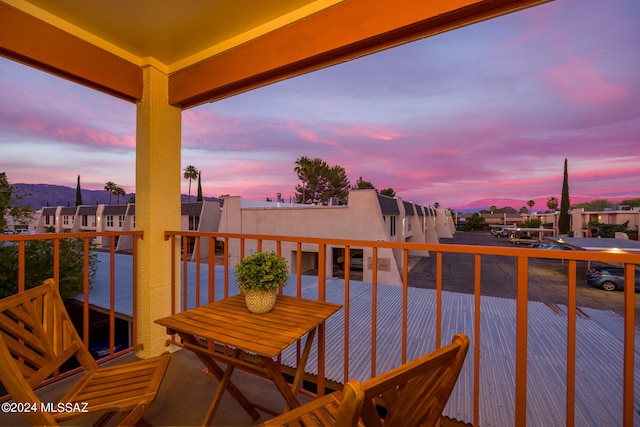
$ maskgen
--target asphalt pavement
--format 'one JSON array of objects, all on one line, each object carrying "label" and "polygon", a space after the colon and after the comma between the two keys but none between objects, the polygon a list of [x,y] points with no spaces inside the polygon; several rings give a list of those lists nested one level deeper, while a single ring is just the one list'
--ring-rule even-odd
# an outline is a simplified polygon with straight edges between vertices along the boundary
[{"label": "asphalt pavement", "polygon": [[[567,267],[560,260],[542,259],[531,259],[529,263],[529,279],[528,300],[548,303],[567,305]],[[515,257],[495,256],[482,256],[481,273],[481,295],[515,299],[517,294],[517,270]],[[443,290],[452,292],[473,293],[474,283],[474,255],[443,253]],[[619,291],[608,292],[585,283],[584,278],[587,268],[587,262],[579,262],[577,266],[577,306],[605,310],[611,310],[623,316],[623,292]],[[430,257],[421,258],[409,272],[409,286],[435,289],[436,269],[435,271],[436,257],[434,253]],[[441,239],[441,244],[454,244],[514,247],[507,239],[498,239],[485,230],[475,232],[457,232],[452,239]],[[636,293],[636,325],[640,325],[640,293]]]}]

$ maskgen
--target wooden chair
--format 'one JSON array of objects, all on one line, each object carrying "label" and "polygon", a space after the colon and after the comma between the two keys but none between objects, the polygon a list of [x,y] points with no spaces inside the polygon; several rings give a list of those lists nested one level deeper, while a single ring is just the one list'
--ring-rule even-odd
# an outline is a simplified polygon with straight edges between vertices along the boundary
[{"label": "wooden chair", "polygon": [[336,426],[353,427],[358,425],[358,422],[364,402],[364,392],[361,383],[355,379],[345,384],[344,389],[319,398],[304,405],[289,411],[277,417],[265,422],[260,426],[272,426],[276,427],[283,426]]},{"label": "wooden chair", "polygon": [[[456,334],[450,344],[389,371],[364,383],[365,399],[361,420],[367,426],[434,426],[439,419],[456,383],[464,362],[469,346],[469,338],[462,334]],[[376,408],[376,403],[382,404],[386,410],[386,415],[381,419]]]},{"label": "wooden chair", "polygon": [[[461,370],[469,347],[469,338],[462,334],[454,335],[450,344],[371,379],[363,384],[364,400],[358,425],[372,426],[434,426],[440,418],[441,414],[449,399]],[[323,418],[315,414],[327,412],[334,413],[336,407],[342,408],[347,389],[345,385],[345,393],[336,392],[311,402],[264,423],[268,426],[283,425],[344,425],[337,422],[337,418]],[[378,406],[385,415],[380,416]],[[306,416],[311,418],[312,422],[307,422]]]},{"label": "wooden chair", "polygon": [[[83,343],[70,319],[53,279],[47,279],[43,285],[0,300],[0,379],[14,402],[36,404],[37,411],[23,413],[31,425],[55,425],[59,422],[79,416],[103,413],[94,425],[104,425],[116,413],[122,413],[118,425],[150,424],[144,417],[144,412],[154,400],[170,359],[170,354],[125,364],[100,368]],[[34,389],[72,356],[76,358],[85,370],[79,381],[54,405],[63,405],[64,411],[44,413]],[[80,409],[68,412],[67,408]]]}]

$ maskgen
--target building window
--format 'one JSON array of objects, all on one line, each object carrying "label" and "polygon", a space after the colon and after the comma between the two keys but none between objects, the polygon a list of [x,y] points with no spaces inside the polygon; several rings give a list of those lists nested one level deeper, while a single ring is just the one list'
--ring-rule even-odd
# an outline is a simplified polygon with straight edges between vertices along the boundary
[{"label": "building window", "polygon": [[409,218],[407,222],[407,231],[412,231],[412,222],[410,218]]},{"label": "building window", "polygon": [[195,231],[193,230],[197,231],[199,227],[199,216],[197,215],[190,215],[189,217],[189,221],[188,230]]},{"label": "building window", "polygon": [[113,215],[108,215],[107,218],[107,227],[113,227],[114,221]]},{"label": "building window", "polygon": [[63,215],[63,225],[69,225],[69,216],[65,215],[64,217]]},{"label": "building window", "polygon": [[83,215],[82,218],[82,225],[83,227],[87,227],[88,225],[88,217],[87,215]]},{"label": "building window", "polygon": [[50,218],[52,218],[48,215],[46,216],[45,217],[45,225],[50,225]]},{"label": "building window", "polygon": [[125,218],[124,215],[119,215],[119,220],[118,224],[120,225],[117,225],[121,228],[123,227],[124,219]]},{"label": "building window", "polygon": [[394,216],[390,216],[390,236],[395,236],[396,234],[396,217]]}]

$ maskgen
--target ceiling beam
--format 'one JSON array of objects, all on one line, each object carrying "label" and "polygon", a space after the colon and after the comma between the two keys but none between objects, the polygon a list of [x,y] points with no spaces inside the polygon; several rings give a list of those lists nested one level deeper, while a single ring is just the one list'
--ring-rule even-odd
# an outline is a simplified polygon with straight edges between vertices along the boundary
[{"label": "ceiling beam", "polygon": [[169,80],[169,103],[187,108],[227,97],[265,85],[405,43],[540,4],[550,0],[450,0],[446,1],[386,0],[346,0],[329,8],[229,50],[216,55],[173,73]]},{"label": "ceiling beam", "polygon": [[3,2],[0,2],[0,55],[44,71],[127,100],[132,101],[142,98],[143,83],[142,69],[137,65],[117,56]]}]

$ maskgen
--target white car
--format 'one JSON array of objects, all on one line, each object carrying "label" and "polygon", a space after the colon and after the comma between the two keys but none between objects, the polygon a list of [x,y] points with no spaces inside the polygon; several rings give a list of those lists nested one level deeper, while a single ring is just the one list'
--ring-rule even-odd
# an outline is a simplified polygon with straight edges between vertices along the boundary
[{"label": "white car", "polygon": [[528,235],[520,235],[512,234],[509,238],[509,240],[512,244],[519,245],[521,244],[530,245],[536,241],[538,240]]},{"label": "white car", "polygon": [[363,252],[358,252],[351,256],[350,257],[350,268],[360,270],[364,269],[363,268]]}]

